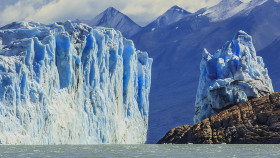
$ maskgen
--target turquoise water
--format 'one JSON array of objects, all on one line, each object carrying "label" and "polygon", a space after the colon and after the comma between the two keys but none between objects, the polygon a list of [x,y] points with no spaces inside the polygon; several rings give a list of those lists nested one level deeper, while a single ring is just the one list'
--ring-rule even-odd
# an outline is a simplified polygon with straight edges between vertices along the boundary
[{"label": "turquoise water", "polygon": [[179,157],[196,158],[201,157],[205,158],[211,157],[224,158],[228,157],[229,158],[251,158],[249,157],[260,158],[280,158],[280,145],[79,145],[81,146],[73,145],[61,145],[57,146],[0,146],[0,157],[22,157],[26,158],[31,157],[31,158],[44,157],[57,157],[61,158],[82,157],[119,157],[123,158],[128,157],[169,157],[174,158]]}]

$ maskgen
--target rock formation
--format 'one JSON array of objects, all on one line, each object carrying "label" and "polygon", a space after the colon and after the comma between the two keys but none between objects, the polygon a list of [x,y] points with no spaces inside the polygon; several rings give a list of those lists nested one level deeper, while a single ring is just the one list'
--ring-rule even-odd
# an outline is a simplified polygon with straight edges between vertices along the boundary
[{"label": "rock formation", "polygon": [[251,100],[234,106],[200,122],[194,125],[190,126],[186,125],[179,127],[173,129],[166,134],[158,143],[159,144],[171,143],[176,144],[185,144],[189,143],[200,144],[218,144],[222,143],[235,144],[269,144],[280,143],[280,93],[273,93],[273,94],[265,96],[259,98],[255,98]]}]

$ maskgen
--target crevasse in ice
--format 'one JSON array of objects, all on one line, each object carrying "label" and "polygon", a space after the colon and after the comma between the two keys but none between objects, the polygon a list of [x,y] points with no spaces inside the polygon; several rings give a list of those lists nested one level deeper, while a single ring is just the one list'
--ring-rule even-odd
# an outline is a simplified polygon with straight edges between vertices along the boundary
[{"label": "crevasse in ice", "polygon": [[122,37],[121,33],[112,29],[102,28],[92,28],[84,24],[78,24],[67,22],[48,25],[31,22],[15,22],[0,28],[0,144],[85,144],[108,143],[145,143],[148,124],[149,96],[151,81],[151,70],[152,60],[146,52],[136,51],[133,42]]},{"label": "crevasse in ice", "polygon": [[256,52],[251,37],[243,31],[239,31],[231,42],[227,42],[222,49],[217,51],[213,56],[205,49],[202,56],[203,56],[200,67],[201,74],[200,76],[195,105],[196,113],[195,111],[194,122],[196,123],[217,113],[225,108],[238,103],[247,101],[249,99],[258,97],[270,94],[274,92],[271,80],[268,74],[268,71],[265,67],[262,57],[256,56]]}]

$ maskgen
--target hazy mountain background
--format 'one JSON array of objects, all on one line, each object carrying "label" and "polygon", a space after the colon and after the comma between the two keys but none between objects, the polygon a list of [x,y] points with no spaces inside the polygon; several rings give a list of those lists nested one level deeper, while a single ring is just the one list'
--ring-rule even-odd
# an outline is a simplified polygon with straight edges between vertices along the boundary
[{"label": "hazy mountain background", "polygon": [[252,1],[224,0],[218,4],[210,8],[204,8],[194,13],[191,13],[177,6],[172,7],[163,14],[145,27],[141,27],[131,20],[130,18],[113,8],[109,8],[92,20],[83,21],[92,26],[97,26],[112,27],[122,32],[124,36],[133,40],[137,49],[145,51],[154,59],[152,73],[152,85],[150,97],[150,107],[148,137],[147,143],[154,143],[160,139],[167,131],[176,126],[187,124],[193,124],[194,106],[200,71],[200,63],[203,47],[213,54],[216,50],[221,48],[226,41],[232,40],[233,35],[239,30],[243,30],[252,36],[255,47],[258,52],[257,54],[263,57],[273,83],[275,91],[280,91],[280,67],[278,64],[280,60],[280,3],[275,0],[256,0]]}]

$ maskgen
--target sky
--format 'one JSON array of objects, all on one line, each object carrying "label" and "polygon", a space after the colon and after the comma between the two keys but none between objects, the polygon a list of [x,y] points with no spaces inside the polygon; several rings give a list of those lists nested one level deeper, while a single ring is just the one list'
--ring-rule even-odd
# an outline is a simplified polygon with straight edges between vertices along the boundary
[{"label": "sky", "polygon": [[222,0],[0,0],[0,26],[10,23],[14,21],[33,21],[45,23],[52,23],[58,21],[73,20],[77,19],[88,20],[93,19],[97,15],[109,7],[113,7],[117,9],[123,13],[127,15],[138,24],[143,26],[152,21],[162,14],[172,6],[177,5],[181,7],[190,12],[194,12],[201,8],[213,6]]}]

